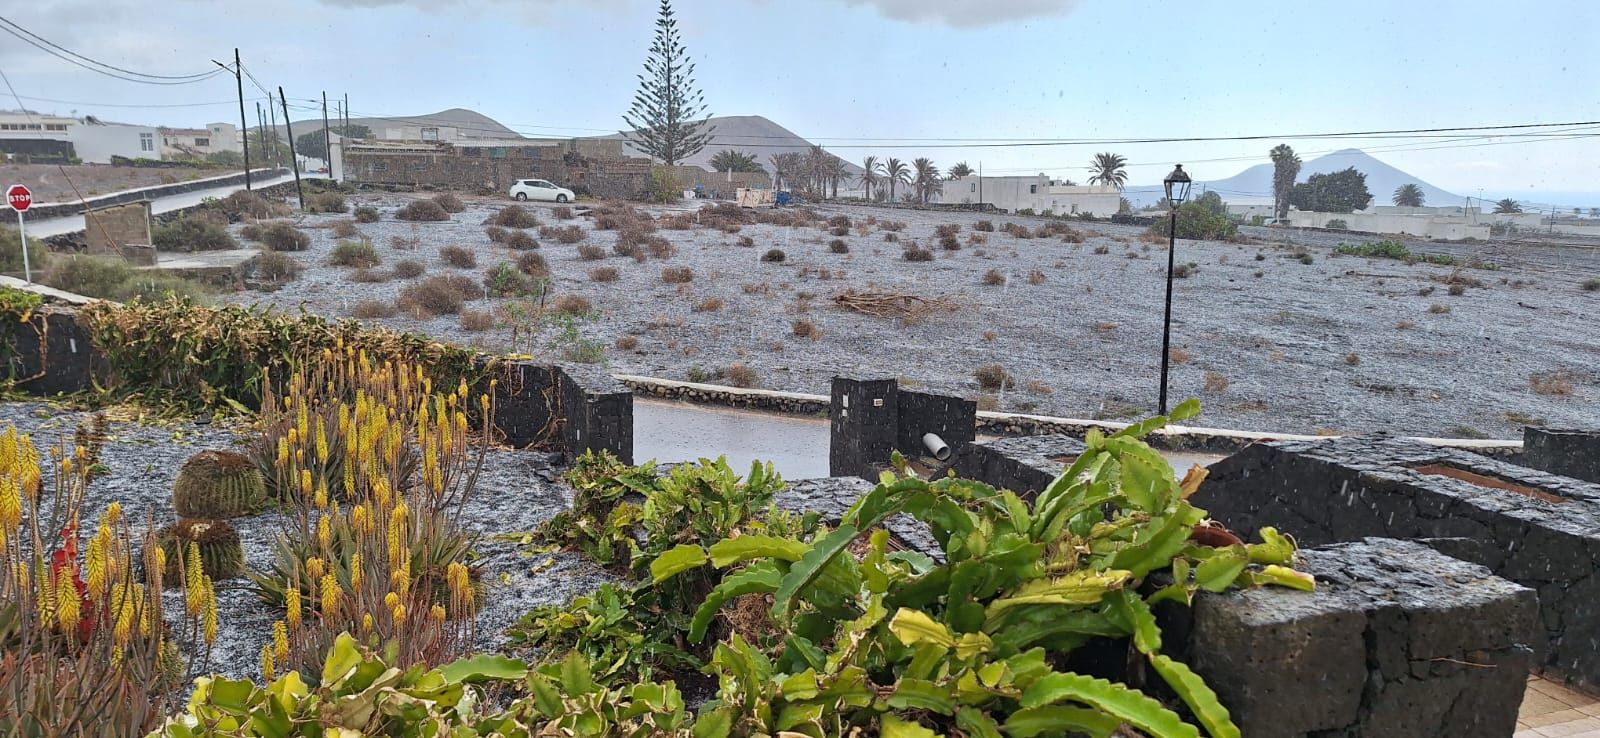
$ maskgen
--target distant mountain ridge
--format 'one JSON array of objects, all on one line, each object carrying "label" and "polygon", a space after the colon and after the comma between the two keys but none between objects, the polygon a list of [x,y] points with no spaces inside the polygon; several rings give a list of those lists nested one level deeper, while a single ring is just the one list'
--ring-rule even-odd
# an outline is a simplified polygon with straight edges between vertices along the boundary
[{"label": "distant mountain ridge", "polygon": [[[730,149],[752,154],[768,172],[772,172],[771,157],[776,154],[792,152],[806,154],[813,145],[804,138],[767,118],[757,115],[723,116],[709,118],[709,124],[715,127],[711,140],[703,150],[682,162],[711,170],[710,160],[720,151]],[[844,157],[839,157],[845,161],[848,172],[852,178],[861,172],[861,168]],[[625,144],[626,153],[636,156],[644,156],[631,144]],[[594,137],[594,138],[613,139],[624,138],[622,133]]]},{"label": "distant mountain ridge", "polygon": [[[1458,206],[1464,204],[1465,198],[1445,190],[1384,162],[1358,149],[1344,149],[1304,162],[1296,182],[1304,182],[1313,174],[1326,174],[1353,167],[1366,175],[1367,188],[1373,196],[1373,205],[1389,205],[1395,189],[1405,184],[1416,184],[1422,189],[1426,206]],[[1271,162],[1252,166],[1233,176],[1217,180],[1195,181],[1191,196],[1196,196],[1203,191],[1215,191],[1227,202],[1236,204],[1271,203],[1273,168]],[[1128,187],[1124,194],[1137,206],[1153,204],[1163,196],[1162,188],[1158,185]]]},{"label": "distant mountain ridge", "polygon": [[[348,120],[351,125],[365,125],[378,134],[383,128],[409,125],[448,127],[458,128],[465,137],[500,139],[519,139],[525,137],[489,116],[473,110],[461,108],[452,108],[431,114],[411,116],[375,117],[353,117]],[[293,122],[297,136],[321,128],[324,121],[319,117]],[[343,122],[330,111],[329,125],[338,127]]]}]

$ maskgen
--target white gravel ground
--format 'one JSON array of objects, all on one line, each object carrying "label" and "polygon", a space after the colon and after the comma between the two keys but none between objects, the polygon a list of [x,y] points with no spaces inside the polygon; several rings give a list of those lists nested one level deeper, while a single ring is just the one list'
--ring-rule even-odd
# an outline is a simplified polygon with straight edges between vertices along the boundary
[{"label": "white gravel ground", "polygon": [[[593,230],[592,218],[554,222],[547,207],[532,205],[546,223],[590,228],[586,241],[606,249],[603,261],[581,261],[576,246],[541,240],[553,273],[552,295],[579,294],[591,300],[600,316],[578,326],[582,337],[603,347],[610,371],[681,379],[741,362],[756,370],[761,387],[824,393],[835,374],[895,375],[934,391],[991,399],[999,409],[1071,416],[1126,417],[1154,410],[1158,377],[1166,246],[1140,243],[1140,228],[1099,223],[1073,225],[1095,233],[1083,244],[986,232],[987,244],[970,244],[976,214],[827,206],[819,212],[904,221],[901,244],[887,243],[881,230],[843,236],[851,253],[831,254],[825,230],[748,224],[736,235],[709,229],[657,231],[677,246],[677,256],[640,263],[610,254],[615,232]],[[1257,238],[1292,236],[1305,243],[1313,263],[1303,264],[1288,245],[1180,241],[1178,263],[1195,263],[1197,272],[1175,282],[1172,397],[1201,396],[1206,425],[1281,432],[1368,432],[1515,437],[1530,420],[1563,426],[1594,425],[1600,396],[1600,292],[1583,291],[1579,283],[1600,274],[1600,257],[1587,248],[1413,244],[1413,248],[1493,258],[1500,270],[1462,269],[1483,286],[1447,295],[1448,267],[1332,255],[1332,245],[1355,237],[1246,229]],[[376,243],[387,264],[406,257],[424,260],[430,273],[462,271],[475,278],[512,253],[488,241],[481,224],[506,201],[468,198],[469,209],[442,223],[405,223],[392,218],[408,195],[360,195],[351,203],[377,205],[384,218],[358,228]],[[324,264],[335,240],[326,226],[344,216],[304,216],[313,248],[295,256],[309,268],[298,280],[273,293],[241,292],[227,298],[342,316],[363,299],[394,300],[403,283],[355,284],[349,270]],[[464,331],[454,315],[421,320],[402,315],[377,322],[467,344],[557,358],[570,346],[555,327],[529,329],[514,317],[480,333]],[[953,299],[962,307],[912,325],[846,311],[832,304],[833,295],[851,288],[910,293]],[[982,390],[973,379],[974,368],[999,362],[1018,384],[1004,393]],[[462,245],[478,254],[477,269],[453,271],[437,257],[444,245]],[[1535,373],[1568,371],[1571,394],[1540,394],[1529,381]],[[934,248],[936,261],[915,264],[901,259],[901,245],[910,239]],[[961,251],[940,250],[933,229],[947,223],[960,224]],[[690,266],[696,276],[687,286],[663,283],[661,269]],[[618,282],[592,283],[588,271],[603,264],[621,270]],[[803,317],[822,329],[816,341],[793,335],[791,325]],[[471,306],[506,313],[513,299],[485,300]],[[1010,220],[1036,228],[1039,218],[987,216],[997,227]],[[711,296],[724,301],[717,311],[696,312],[693,306]],[[769,247],[787,252],[783,264],[758,261]],[[421,241],[411,253],[390,246],[395,236]],[[1007,277],[1003,287],[983,283],[990,269]],[[638,340],[630,351],[614,347],[624,334]],[[739,236],[751,237],[754,248],[737,246]]]}]

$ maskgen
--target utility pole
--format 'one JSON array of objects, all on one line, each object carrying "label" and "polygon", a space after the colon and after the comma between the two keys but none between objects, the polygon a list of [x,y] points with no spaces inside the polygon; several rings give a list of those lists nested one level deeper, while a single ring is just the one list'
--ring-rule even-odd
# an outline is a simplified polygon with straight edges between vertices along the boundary
[{"label": "utility pole", "polygon": [[343,97],[343,104],[342,108],[343,120],[343,130],[345,132],[341,135],[348,136],[349,134],[349,111],[348,93],[345,93]]},{"label": "utility pole", "polygon": [[983,164],[980,159],[979,166],[978,186],[979,202],[979,212],[986,212],[986,205],[984,204],[983,193],[983,173],[982,175]]},{"label": "utility pole", "polygon": [[278,86],[278,101],[282,104],[285,117],[286,133],[288,140],[297,191],[297,196],[300,201],[303,212],[305,208],[305,201],[301,184],[300,173],[290,117],[287,108],[282,86]]},{"label": "utility pole", "polygon": [[267,108],[271,133],[272,137],[271,144],[271,148],[274,160],[276,157],[276,148],[278,144],[276,134],[276,112],[273,106],[273,97],[269,90],[268,94],[269,98]]},{"label": "utility pole", "polygon": [[325,162],[326,167],[331,177],[332,171],[331,144],[331,134],[328,115],[326,91],[322,92],[322,110],[324,122]]},{"label": "utility pole", "polygon": [[[252,189],[248,139],[248,126],[245,111],[242,84],[242,67],[238,48],[235,48],[235,63],[231,70],[236,78],[236,83],[240,120],[240,138],[243,150],[245,181],[247,191]],[[230,69],[227,65],[213,59],[213,63],[225,70]]]}]

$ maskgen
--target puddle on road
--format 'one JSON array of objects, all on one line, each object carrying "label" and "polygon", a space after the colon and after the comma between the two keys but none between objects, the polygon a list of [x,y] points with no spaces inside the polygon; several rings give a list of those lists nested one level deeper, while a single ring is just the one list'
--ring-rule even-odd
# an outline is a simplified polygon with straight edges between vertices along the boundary
[{"label": "puddle on road", "polygon": [[[747,471],[754,460],[771,461],[780,475],[787,479],[825,478],[829,473],[829,421],[824,418],[795,416],[636,397],[634,403],[634,448],[636,462],[652,459],[662,462],[687,461],[705,457],[727,456],[730,467],[741,473]],[[1207,466],[1223,456],[1178,452],[1163,452],[1180,478],[1192,464]]]}]

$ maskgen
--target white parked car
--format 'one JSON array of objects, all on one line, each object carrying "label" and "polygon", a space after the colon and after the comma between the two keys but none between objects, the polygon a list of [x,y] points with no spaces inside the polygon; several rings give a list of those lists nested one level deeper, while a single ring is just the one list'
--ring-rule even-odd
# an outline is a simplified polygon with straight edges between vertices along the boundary
[{"label": "white parked car", "polygon": [[533,200],[538,201],[551,201],[561,203],[565,203],[575,200],[575,195],[571,190],[559,187],[545,180],[533,179],[523,179],[516,182],[510,189],[510,196],[515,199],[521,201]]}]

